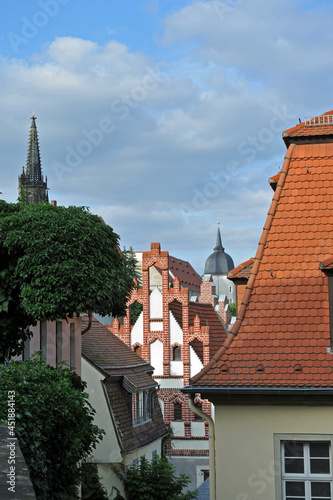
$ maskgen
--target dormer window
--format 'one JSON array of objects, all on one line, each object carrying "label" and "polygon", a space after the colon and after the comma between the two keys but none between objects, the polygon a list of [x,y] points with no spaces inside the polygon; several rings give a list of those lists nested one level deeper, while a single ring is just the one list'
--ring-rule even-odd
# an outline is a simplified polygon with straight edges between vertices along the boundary
[{"label": "dormer window", "polygon": [[141,391],[132,394],[132,420],[134,425],[140,424],[147,421],[151,419],[152,415],[152,401],[151,403],[152,398],[151,391],[145,390],[146,391]]}]

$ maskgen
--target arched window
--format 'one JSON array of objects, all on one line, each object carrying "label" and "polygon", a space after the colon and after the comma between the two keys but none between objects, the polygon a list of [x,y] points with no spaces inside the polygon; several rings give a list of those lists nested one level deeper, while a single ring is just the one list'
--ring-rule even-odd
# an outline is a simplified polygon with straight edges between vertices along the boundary
[{"label": "arched window", "polygon": [[174,348],[173,346],[173,361],[181,361],[181,348],[179,346],[175,346]]},{"label": "arched window", "polygon": [[182,421],[182,404],[177,402],[175,403],[174,404],[174,421]]}]

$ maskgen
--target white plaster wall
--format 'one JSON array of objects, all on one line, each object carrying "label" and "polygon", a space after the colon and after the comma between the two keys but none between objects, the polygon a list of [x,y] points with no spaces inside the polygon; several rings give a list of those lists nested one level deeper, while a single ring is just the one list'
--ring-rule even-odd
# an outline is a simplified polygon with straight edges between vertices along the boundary
[{"label": "white plaster wall", "polygon": [[149,297],[150,311],[150,318],[158,319],[162,319],[163,317],[162,295],[159,289],[155,288],[154,288],[151,293]]},{"label": "white plaster wall", "polygon": [[161,389],[170,388],[180,389],[184,387],[184,379],[158,379],[160,378],[154,376],[154,378],[159,385]]},{"label": "white plaster wall", "polygon": [[190,377],[192,377],[199,372],[203,368],[203,364],[200,359],[197,355],[192,346],[189,346],[190,358]]},{"label": "white plaster wall", "polygon": [[276,494],[275,488],[280,486],[280,476],[274,471],[278,468],[274,454],[274,434],[328,434],[333,435],[333,408],[325,407],[310,407],[302,406],[298,407],[272,406],[215,406],[216,422],[216,428],[217,500],[227,500],[231,499],[244,500],[282,500]]},{"label": "white plaster wall", "polygon": [[143,343],[143,312],[141,312],[134,325],[132,330],[131,331],[131,345],[133,345],[138,342],[142,345]]},{"label": "white plaster wall", "polygon": [[174,345],[172,344],[177,343],[183,346],[183,334],[182,330],[171,311],[169,311],[169,319],[170,339],[170,345]]},{"label": "white plaster wall", "polygon": [[[173,421],[170,423],[170,427],[172,428],[174,435],[175,436],[179,436],[184,437],[185,435],[185,429],[184,424],[183,422]],[[173,441],[172,442],[173,444]]]},{"label": "white plaster wall", "polygon": [[163,331],[163,322],[161,321],[150,321],[150,331],[153,332],[159,331]]},{"label": "white plaster wall", "polygon": [[194,437],[205,437],[205,426],[204,422],[196,421],[198,422],[192,421],[191,424],[191,436]]},{"label": "white plaster wall", "polygon": [[163,344],[160,340],[156,340],[150,344],[150,363],[154,368],[154,376],[157,375],[163,375]]},{"label": "white plaster wall", "polygon": [[[176,439],[172,440],[172,448],[176,450],[188,449],[193,450],[208,450],[209,448],[209,443],[208,439],[206,440],[197,440],[193,439],[179,440]],[[230,497],[227,496],[223,497],[218,497],[217,500],[236,500],[236,497]],[[249,499],[246,500],[250,500],[250,497]]]},{"label": "white plaster wall", "polygon": [[175,376],[183,376],[183,362],[181,361],[170,361],[170,375]]},{"label": "white plaster wall", "polygon": [[106,433],[103,438],[92,452],[92,462],[97,463],[120,463],[122,459],[121,453],[109,408],[101,382],[105,377],[93,366],[82,357],[82,378],[87,384],[86,392],[89,394],[89,400],[91,404],[96,411],[94,418],[94,424],[103,429]]}]

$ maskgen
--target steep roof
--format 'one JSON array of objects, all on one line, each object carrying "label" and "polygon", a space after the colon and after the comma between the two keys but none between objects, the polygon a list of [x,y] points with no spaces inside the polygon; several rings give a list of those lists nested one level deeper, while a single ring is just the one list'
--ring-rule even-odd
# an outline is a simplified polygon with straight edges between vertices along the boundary
[{"label": "steep roof", "polygon": [[180,286],[185,287],[192,289],[195,288],[199,291],[202,280],[200,276],[194,269],[189,262],[175,257],[169,256],[168,262],[169,268],[169,272],[173,277],[173,278],[177,277],[180,282]]},{"label": "steep roof", "polygon": [[[329,303],[327,279],[319,264],[330,265],[332,249],[333,191],[333,134],[331,142],[311,142],[291,144],[288,149],[262,234],[241,308],[227,340],[210,362],[191,381],[193,388],[236,387],[333,388],[333,355],[330,349]],[[317,130],[314,125],[307,128],[308,137],[317,137]],[[327,134],[321,130],[321,135],[330,135],[332,127],[329,122]],[[286,132],[294,131],[298,134],[302,127],[298,126]]]},{"label": "steep roof", "polygon": [[[144,365],[147,370],[153,371],[152,367],[133,351],[117,337],[104,325],[102,325],[94,316],[92,323],[91,329],[82,336],[82,353],[103,370],[115,370],[119,368],[132,367],[138,367]],[[88,315],[82,316],[82,330],[84,330],[88,324]]]}]

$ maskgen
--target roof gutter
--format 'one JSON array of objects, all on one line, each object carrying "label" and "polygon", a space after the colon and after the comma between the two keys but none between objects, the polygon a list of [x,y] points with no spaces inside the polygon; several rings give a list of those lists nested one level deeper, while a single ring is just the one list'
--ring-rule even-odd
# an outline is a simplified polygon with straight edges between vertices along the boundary
[{"label": "roof gutter", "polygon": [[198,393],[208,395],[220,395],[227,394],[248,395],[252,394],[261,395],[275,395],[279,394],[284,395],[327,395],[333,395],[333,387],[313,387],[315,386],[307,387],[268,387],[250,386],[246,387],[242,386],[238,387],[230,386],[187,386],[181,389],[181,391],[193,396]]},{"label": "roof gutter", "polygon": [[189,402],[189,406],[192,411],[196,414],[204,419],[208,422],[209,430],[209,467],[210,475],[209,473],[210,483],[210,500],[216,500],[216,470],[215,447],[215,425],[213,420],[210,415],[207,414],[195,406],[194,402],[195,394],[188,394]]}]

